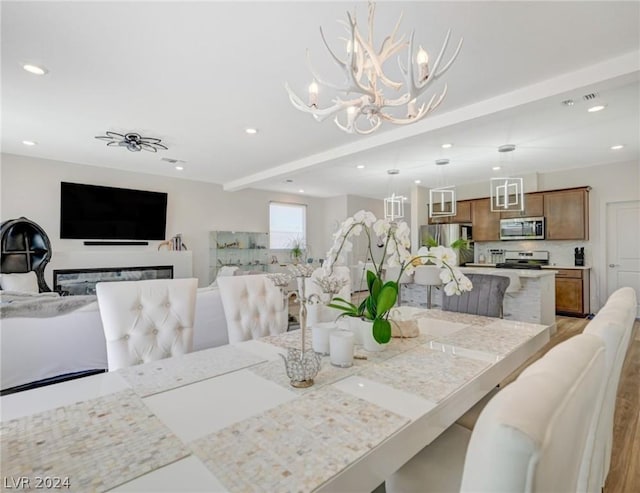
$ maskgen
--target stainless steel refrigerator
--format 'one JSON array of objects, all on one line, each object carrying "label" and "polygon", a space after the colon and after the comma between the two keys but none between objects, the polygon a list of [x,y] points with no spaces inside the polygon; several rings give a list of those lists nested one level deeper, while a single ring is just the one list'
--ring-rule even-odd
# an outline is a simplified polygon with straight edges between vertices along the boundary
[{"label": "stainless steel refrigerator", "polygon": [[467,263],[473,263],[474,259],[474,245],[472,241],[472,229],[471,224],[440,224],[436,225],[423,225],[420,229],[420,246],[424,246],[428,244],[429,237],[435,239],[438,245],[449,246],[455,241],[461,238],[466,239],[469,243],[469,248],[465,250],[457,252],[457,265],[464,265]]}]

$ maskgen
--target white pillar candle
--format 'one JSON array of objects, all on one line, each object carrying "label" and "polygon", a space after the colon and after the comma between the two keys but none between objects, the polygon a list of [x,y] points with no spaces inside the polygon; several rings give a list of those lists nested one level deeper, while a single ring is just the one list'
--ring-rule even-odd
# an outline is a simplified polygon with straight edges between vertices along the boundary
[{"label": "white pillar candle", "polygon": [[351,331],[341,330],[333,330],[329,336],[330,350],[330,361],[332,365],[345,368],[353,365],[354,341],[354,336]]},{"label": "white pillar candle", "polygon": [[330,355],[329,338],[331,332],[337,329],[337,324],[330,322],[324,323],[318,322],[311,326],[312,334],[312,347],[315,352],[324,355]]}]

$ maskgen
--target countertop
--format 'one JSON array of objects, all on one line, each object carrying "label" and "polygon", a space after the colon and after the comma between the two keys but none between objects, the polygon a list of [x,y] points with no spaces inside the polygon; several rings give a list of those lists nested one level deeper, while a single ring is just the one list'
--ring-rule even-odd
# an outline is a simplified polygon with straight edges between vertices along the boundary
[{"label": "countertop", "polygon": [[[561,269],[588,270],[592,268],[589,266],[575,266],[553,265],[546,266],[542,266],[542,269],[556,270]],[[464,267],[476,267],[491,268],[495,268],[496,264],[486,263],[483,264],[479,263],[467,263]],[[524,269],[509,269],[512,270],[526,270]]]},{"label": "countertop", "polygon": [[516,275],[521,278],[538,278],[550,275],[555,275],[555,271],[551,269],[511,269],[497,268],[488,264],[466,264],[466,266],[459,268],[463,273],[468,272],[470,273],[482,270],[488,273],[499,275],[504,275],[508,276],[509,274]]}]

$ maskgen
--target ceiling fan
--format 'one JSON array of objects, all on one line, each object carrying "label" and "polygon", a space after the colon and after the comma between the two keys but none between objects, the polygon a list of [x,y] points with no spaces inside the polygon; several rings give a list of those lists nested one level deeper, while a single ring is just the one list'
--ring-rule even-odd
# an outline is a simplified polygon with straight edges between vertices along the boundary
[{"label": "ceiling fan", "polygon": [[101,140],[108,141],[107,146],[117,146],[126,147],[129,151],[136,152],[143,150],[156,153],[158,149],[168,150],[168,148],[160,143],[161,139],[158,138],[144,137],[139,134],[134,132],[130,132],[123,135],[112,131],[107,131],[105,136],[97,136],[94,138]]}]

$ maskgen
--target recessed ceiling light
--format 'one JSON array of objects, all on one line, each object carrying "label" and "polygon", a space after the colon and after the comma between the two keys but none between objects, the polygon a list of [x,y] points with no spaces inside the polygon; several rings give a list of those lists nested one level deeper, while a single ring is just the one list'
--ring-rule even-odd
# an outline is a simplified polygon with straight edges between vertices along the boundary
[{"label": "recessed ceiling light", "polygon": [[38,143],[37,142],[29,140],[23,140],[22,143],[27,146],[34,146]]},{"label": "recessed ceiling light", "polygon": [[24,70],[30,73],[37,75],[44,75],[49,71],[44,67],[32,64],[23,64],[22,67]]},{"label": "recessed ceiling light", "polygon": [[603,104],[598,104],[588,108],[587,111],[592,113],[597,112],[598,112],[605,109],[607,105]]},{"label": "recessed ceiling light", "polygon": [[253,135],[258,133],[258,130],[255,128],[246,128],[245,131],[248,134]]},{"label": "recessed ceiling light", "polygon": [[299,189],[299,193],[304,193],[304,189]]},{"label": "recessed ceiling light", "polygon": [[494,166],[493,165],[492,170],[496,171],[501,169],[501,167],[499,166]]},{"label": "recessed ceiling light", "polygon": [[179,171],[181,171],[185,168],[182,166],[175,166],[175,169]]},{"label": "recessed ceiling light", "polygon": [[625,145],[619,144],[618,145],[614,145],[609,148],[612,150],[619,150],[625,147],[623,146]]},{"label": "recessed ceiling light", "polygon": [[441,147],[445,149],[451,148],[454,145],[450,143],[444,143],[446,144],[442,144]]},{"label": "recessed ceiling light", "polygon": [[365,165],[361,164],[360,164],[355,167],[358,169],[364,169],[365,167]]},{"label": "recessed ceiling light", "polygon": [[421,182],[421,180],[419,179],[417,179],[415,180],[414,181],[415,184],[420,184]]}]

